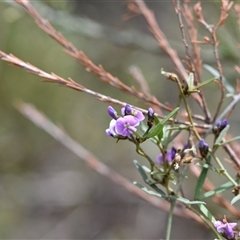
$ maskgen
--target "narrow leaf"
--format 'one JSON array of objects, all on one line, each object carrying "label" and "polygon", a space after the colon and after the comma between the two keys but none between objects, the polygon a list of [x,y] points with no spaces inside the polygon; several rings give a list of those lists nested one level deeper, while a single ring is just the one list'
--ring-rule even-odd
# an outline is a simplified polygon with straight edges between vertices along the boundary
[{"label": "narrow leaf", "polygon": [[163,130],[163,126],[161,122],[160,122],[152,128],[147,134],[145,137],[146,138],[150,138],[154,137],[158,135],[162,135]]},{"label": "narrow leaf", "polygon": [[178,201],[179,201],[186,204],[186,205],[201,204],[205,204],[205,202],[199,201],[191,201],[185,198],[173,196],[170,196],[170,198],[175,200]]},{"label": "narrow leaf", "polygon": [[215,142],[214,146],[219,146],[219,145],[221,142],[223,138],[229,129],[230,127],[230,125],[227,125],[220,133],[218,137]]},{"label": "narrow leaf", "polygon": [[[226,78],[223,75],[222,81],[223,79],[223,83],[228,93],[231,93],[229,94],[233,95],[235,94],[235,90]],[[211,66],[206,64],[203,64],[203,67],[209,72],[216,78],[219,80],[220,75],[218,71]]]},{"label": "narrow leaf", "polygon": [[232,206],[233,204],[240,200],[240,195],[235,196],[231,201]]},{"label": "narrow leaf", "polygon": [[199,199],[203,200],[204,199],[209,198],[215,195],[225,191],[233,187],[234,185],[233,183],[229,181],[229,182],[226,183],[217,188],[213,189],[215,190],[209,191],[207,192],[202,195]]},{"label": "narrow leaf", "polygon": [[193,88],[192,90],[196,90],[201,87],[206,85],[214,81],[216,78],[215,77],[210,79],[209,79],[203,82],[202,82]]},{"label": "narrow leaf", "polygon": [[145,183],[148,183],[148,177],[146,173],[142,167],[138,162],[139,161],[135,160],[133,161],[136,167],[143,179]]},{"label": "narrow leaf", "polygon": [[238,137],[235,137],[224,142],[220,143],[219,142],[219,146],[223,146],[229,143],[240,139],[240,136],[236,136]]},{"label": "narrow leaf", "polygon": [[[200,194],[202,189],[202,187],[206,178],[208,172],[208,168],[203,168],[199,177],[197,183],[195,190],[194,200],[195,199],[199,199]],[[211,157],[210,155],[207,159],[207,163],[210,163]]]},{"label": "narrow leaf", "polygon": [[202,167],[202,168],[206,168],[215,172],[219,174],[219,168],[218,170],[215,166],[214,168],[213,166],[206,163],[203,164],[198,162],[197,164],[196,162],[196,165]]},{"label": "narrow leaf", "polygon": [[141,184],[137,182],[133,182],[134,186],[135,185],[141,189],[145,192],[149,194],[150,195],[151,195],[161,198],[165,196],[162,196],[162,195],[151,190],[149,190],[144,186]]},{"label": "narrow leaf", "polygon": [[161,122],[162,126],[163,125],[172,117],[177,113],[180,107],[178,107],[176,108],[165,117]]},{"label": "narrow leaf", "polygon": [[199,204],[199,208],[204,215],[213,223],[217,221],[216,220],[212,214],[210,212],[205,206],[206,205],[201,204],[200,206]]}]

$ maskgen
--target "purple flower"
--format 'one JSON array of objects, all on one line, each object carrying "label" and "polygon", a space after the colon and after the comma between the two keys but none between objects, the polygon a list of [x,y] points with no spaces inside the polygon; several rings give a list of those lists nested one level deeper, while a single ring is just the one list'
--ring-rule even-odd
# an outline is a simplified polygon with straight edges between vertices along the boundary
[{"label": "purple flower", "polygon": [[138,121],[143,121],[145,118],[142,112],[133,108],[128,104],[126,104],[126,106],[121,109],[122,115],[124,116],[131,115],[138,119]]},{"label": "purple flower", "polygon": [[117,134],[115,130],[116,120],[114,119],[113,118],[110,122],[108,130],[107,128],[106,131],[105,130],[107,136],[115,137]]},{"label": "purple flower", "polygon": [[202,157],[205,158],[207,156],[209,148],[208,144],[206,143],[204,139],[201,139],[199,142],[199,150]]},{"label": "purple flower", "polygon": [[116,111],[112,106],[108,106],[108,110],[107,108],[108,113],[113,119],[117,120],[118,116],[118,115]]},{"label": "purple flower", "polygon": [[139,120],[135,117],[130,115],[126,115],[128,116],[121,117],[117,119],[115,126],[115,130],[118,135],[125,136],[129,136],[138,129],[135,127],[139,125]]},{"label": "purple flower", "polygon": [[[166,161],[170,164],[174,159],[176,154],[176,150],[173,146],[172,149],[167,151],[165,155],[165,157]],[[156,161],[158,164],[163,164],[163,155],[161,154],[157,156]]]},{"label": "purple flower", "polygon": [[227,238],[229,239],[233,239],[234,237],[234,233],[233,228],[238,224],[236,223],[230,223],[223,221],[226,223],[224,223],[221,221],[216,221],[215,223],[214,221],[214,226],[219,233],[226,235]]}]

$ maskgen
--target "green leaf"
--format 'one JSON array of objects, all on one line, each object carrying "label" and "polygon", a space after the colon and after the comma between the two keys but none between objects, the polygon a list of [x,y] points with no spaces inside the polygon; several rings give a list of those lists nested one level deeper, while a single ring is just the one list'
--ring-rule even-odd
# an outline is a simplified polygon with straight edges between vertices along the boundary
[{"label": "green leaf", "polygon": [[[197,183],[195,190],[194,199],[199,199],[200,194],[205,180],[207,176],[208,170],[208,168],[203,168],[199,177]],[[212,156],[208,156],[207,161],[207,163],[210,163],[211,157]]]},{"label": "green leaf", "polygon": [[216,220],[212,214],[210,212],[205,206],[206,205],[201,204],[200,206],[199,204],[199,208],[204,215],[213,223],[217,221]]},{"label": "green leaf", "polygon": [[224,142],[218,144],[219,146],[223,146],[229,143],[240,139],[240,136],[236,136],[238,137],[235,137]]},{"label": "green leaf", "polygon": [[218,169],[215,167],[209,164],[205,163],[198,163],[200,162],[196,163],[196,165],[202,167],[202,168],[206,168],[215,172],[219,174],[219,169]]},{"label": "green leaf", "polygon": [[196,90],[201,87],[206,85],[214,81],[216,78],[215,77],[210,79],[209,79],[203,82],[202,82],[193,88],[192,90]]},{"label": "green leaf", "polygon": [[155,197],[163,198],[164,196],[151,190],[149,190],[144,186],[141,184],[137,182],[134,182],[132,183],[141,189],[145,192],[149,194],[150,195],[157,196]]},{"label": "green leaf", "polygon": [[148,176],[142,167],[137,160],[135,160],[133,161],[137,169],[142,177],[144,181],[144,182],[148,184],[149,181]]},{"label": "green leaf", "polygon": [[154,137],[158,135],[159,140],[161,140],[163,132],[163,124],[160,122],[152,128],[150,130],[146,135],[145,138],[150,138]]},{"label": "green leaf", "polygon": [[[223,79],[223,84],[225,87],[228,93],[229,93],[233,96],[235,94],[235,90],[226,78],[223,75],[222,81]],[[209,72],[216,78],[219,80],[219,76],[220,76],[219,72],[211,66],[206,64],[203,64],[203,67]]]},{"label": "green leaf", "polygon": [[229,129],[230,127],[230,125],[227,125],[220,133],[214,144],[214,146],[219,146],[223,138]]},{"label": "green leaf", "polygon": [[218,187],[211,191],[209,191],[203,194],[199,199],[203,200],[204,199],[208,198],[220,193],[225,191],[233,187],[234,185],[233,183],[229,181],[230,182],[228,182],[224,184],[219,187]]},{"label": "green leaf", "polygon": [[163,125],[172,117],[177,113],[180,107],[178,107],[176,108],[165,117],[161,122],[162,126]]},{"label": "green leaf", "polygon": [[173,138],[174,140],[182,130],[182,129],[175,130],[171,136],[167,136],[169,135],[168,132],[169,130],[170,132],[170,126],[166,125],[165,125],[163,129],[163,135],[162,142],[162,146],[166,147],[171,141],[172,143]]},{"label": "green leaf", "polygon": [[235,196],[231,201],[232,206],[233,204],[240,200],[240,195]]},{"label": "green leaf", "polygon": [[205,202],[199,201],[191,201],[185,198],[174,196],[170,196],[170,198],[175,200],[178,201],[179,201],[186,204],[186,205],[201,204],[205,204]]}]

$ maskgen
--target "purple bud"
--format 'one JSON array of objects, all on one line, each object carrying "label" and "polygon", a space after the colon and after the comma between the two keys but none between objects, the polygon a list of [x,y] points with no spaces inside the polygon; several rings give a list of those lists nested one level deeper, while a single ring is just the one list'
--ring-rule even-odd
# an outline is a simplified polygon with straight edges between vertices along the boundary
[{"label": "purple bud", "polygon": [[127,103],[124,109],[123,115],[125,116],[126,115],[132,115],[132,109],[130,105],[128,104]]},{"label": "purple bud", "polygon": [[153,118],[154,116],[154,112],[152,108],[149,108],[148,111],[148,116],[149,118]]},{"label": "purple bud", "polygon": [[115,110],[112,106],[108,106],[107,110],[109,115],[114,119],[117,120],[118,116],[116,111]]},{"label": "purple bud", "polygon": [[207,156],[209,147],[207,143],[206,143],[204,139],[201,139],[199,142],[199,150],[202,157],[205,158]]},{"label": "purple bud", "polygon": [[216,125],[219,130],[219,134],[228,124],[228,120],[226,119],[222,120],[220,120],[216,123],[218,124]]}]

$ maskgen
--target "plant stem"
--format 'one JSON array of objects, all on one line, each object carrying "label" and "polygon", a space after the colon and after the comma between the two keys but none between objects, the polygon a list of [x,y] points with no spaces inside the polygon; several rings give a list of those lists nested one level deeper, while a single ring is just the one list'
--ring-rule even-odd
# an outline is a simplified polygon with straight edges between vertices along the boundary
[{"label": "plant stem", "polygon": [[171,203],[171,205],[168,217],[167,228],[166,236],[166,240],[170,240],[170,237],[172,225],[173,213],[175,205],[175,200],[172,200]]}]

